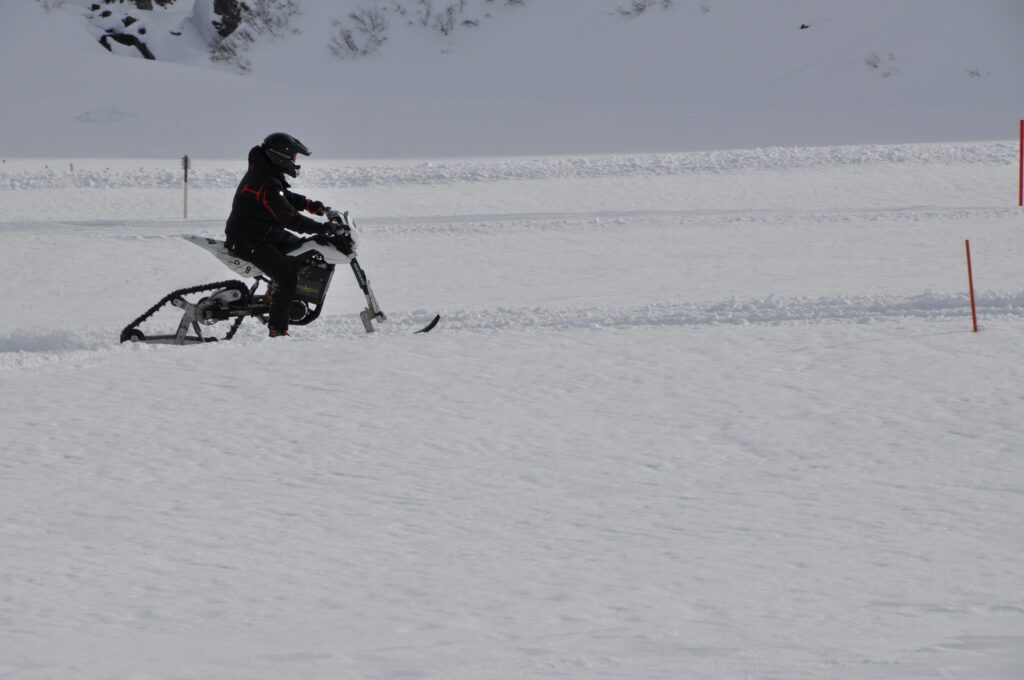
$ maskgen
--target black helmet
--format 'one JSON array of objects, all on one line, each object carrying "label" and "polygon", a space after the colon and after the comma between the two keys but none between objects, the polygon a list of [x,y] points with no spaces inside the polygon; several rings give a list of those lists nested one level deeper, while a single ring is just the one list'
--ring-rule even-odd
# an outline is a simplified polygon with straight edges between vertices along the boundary
[{"label": "black helmet", "polygon": [[299,153],[309,157],[310,152],[306,146],[292,136],[281,132],[275,132],[266,137],[261,146],[272,165],[292,177],[296,177],[301,166],[296,165],[295,161]]}]

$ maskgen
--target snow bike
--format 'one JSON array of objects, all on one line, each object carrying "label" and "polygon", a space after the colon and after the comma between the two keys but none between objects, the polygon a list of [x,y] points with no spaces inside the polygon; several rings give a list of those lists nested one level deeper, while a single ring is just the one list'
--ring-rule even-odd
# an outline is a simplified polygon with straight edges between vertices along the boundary
[{"label": "snow bike", "polygon": [[[254,278],[255,282],[250,286],[239,280],[230,280],[188,287],[171,292],[124,328],[120,335],[121,343],[128,341],[181,345],[231,340],[246,317],[255,317],[266,323],[276,286],[256,265],[228,251],[224,241],[186,234],[185,239],[205,249],[243,278]],[[347,211],[343,214],[326,207],[329,231],[302,239],[286,255],[292,262],[298,274],[298,284],[289,311],[290,324],[307,325],[319,317],[336,265],[349,264],[366,299],[367,307],[359,314],[365,330],[369,334],[375,331],[373,323],[387,320],[377,302],[365,273],[356,258],[356,231]],[[182,313],[174,333],[147,335],[139,327],[169,307],[180,309]],[[427,333],[436,326],[441,317],[437,314],[430,322],[415,333]],[[216,330],[226,328],[219,338]],[[259,289],[263,283],[266,287],[261,293]]]}]

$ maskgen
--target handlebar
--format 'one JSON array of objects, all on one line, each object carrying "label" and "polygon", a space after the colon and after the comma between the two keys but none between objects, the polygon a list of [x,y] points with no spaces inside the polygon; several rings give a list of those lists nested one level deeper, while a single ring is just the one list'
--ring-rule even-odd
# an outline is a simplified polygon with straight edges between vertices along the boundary
[{"label": "handlebar", "polygon": [[339,212],[332,208],[325,206],[323,213],[327,218],[329,223],[341,226],[345,228],[351,228],[351,224],[349,220],[349,211]]}]

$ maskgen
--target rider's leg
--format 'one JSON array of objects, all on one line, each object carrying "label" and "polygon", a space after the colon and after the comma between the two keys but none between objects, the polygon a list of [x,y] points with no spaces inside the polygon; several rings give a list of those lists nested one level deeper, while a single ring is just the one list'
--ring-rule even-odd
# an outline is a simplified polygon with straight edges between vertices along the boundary
[{"label": "rider's leg", "polygon": [[275,287],[271,304],[268,324],[271,330],[280,331],[288,331],[289,321],[289,308],[295,293],[297,284],[297,274],[281,251],[275,244],[269,243],[258,246],[252,251],[252,255],[247,258],[275,282]]}]

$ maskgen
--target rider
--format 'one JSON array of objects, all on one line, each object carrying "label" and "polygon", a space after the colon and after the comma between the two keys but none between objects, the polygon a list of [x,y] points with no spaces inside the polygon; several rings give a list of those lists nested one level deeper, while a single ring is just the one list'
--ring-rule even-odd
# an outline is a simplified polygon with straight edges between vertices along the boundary
[{"label": "rider", "polygon": [[297,274],[284,255],[302,239],[285,229],[308,234],[326,233],[328,226],[300,214],[303,209],[318,216],[325,212],[324,204],[290,191],[284,174],[296,178],[301,167],[295,164],[298,154],[310,155],[308,148],[291,135],[275,132],[266,137],[262,144],[251,149],[248,155],[249,169],[240,182],[233,199],[231,212],[226,223],[226,247],[234,254],[256,265],[276,283],[271,302],[268,325],[270,337],[288,336],[289,309],[297,287]]}]

